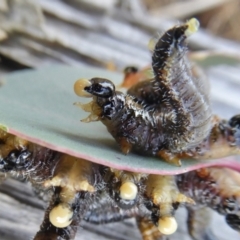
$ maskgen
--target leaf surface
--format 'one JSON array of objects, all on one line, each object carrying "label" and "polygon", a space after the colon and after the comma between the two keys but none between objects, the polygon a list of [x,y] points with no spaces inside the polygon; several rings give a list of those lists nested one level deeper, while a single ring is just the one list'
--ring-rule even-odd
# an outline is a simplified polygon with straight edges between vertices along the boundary
[{"label": "leaf surface", "polygon": [[177,174],[207,166],[225,166],[240,171],[240,162],[233,157],[219,160],[198,161],[194,160],[182,160],[182,167],[173,166],[157,158],[143,156],[131,153],[126,156],[122,154],[114,139],[110,135],[107,131],[104,125],[99,122],[85,123],[79,121],[86,117],[87,113],[73,105],[74,102],[82,102],[86,99],[81,99],[74,94],[73,89],[74,82],[79,78],[85,78],[100,77],[107,78],[114,81],[118,86],[122,79],[122,75],[94,68],[84,67],[75,68],[63,66],[54,66],[44,68],[40,70],[28,70],[14,73],[8,76],[4,79],[4,83],[0,88],[0,127],[13,134],[43,146],[65,153],[101,164],[120,169],[138,172],[161,174]]}]

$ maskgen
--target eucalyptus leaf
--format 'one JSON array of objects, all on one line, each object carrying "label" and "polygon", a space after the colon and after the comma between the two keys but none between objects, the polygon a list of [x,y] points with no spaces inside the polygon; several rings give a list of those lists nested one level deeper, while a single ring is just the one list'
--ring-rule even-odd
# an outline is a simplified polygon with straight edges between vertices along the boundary
[{"label": "eucalyptus leaf", "polygon": [[191,52],[189,55],[189,56],[191,60],[196,62],[199,65],[204,68],[208,68],[219,65],[230,65],[228,66],[240,65],[240,55],[236,53],[236,54],[220,51],[208,50],[210,51],[201,51]]},{"label": "eucalyptus leaf", "polygon": [[82,67],[75,68],[63,66],[52,66],[37,70],[27,70],[13,73],[4,79],[4,83],[0,88],[0,128],[4,129],[13,134],[43,146],[71,155],[115,168],[138,172],[161,174],[177,174],[203,167],[216,165],[229,167],[240,171],[240,161],[233,158],[227,158],[220,160],[210,160],[206,161],[186,160],[182,160],[182,167],[171,165],[157,158],[138,155],[133,153],[127,155],[123,155],[114,140],[107,131],[104,125],[99,122],[85,123],[79,122],[88,114],[72,104],[83,100],[76,96],[73,91],[74,82],[79,78],[84,78],[101,77],[110,79],[119,85],[123,76],[119,74],[102,70],[96,68]]}]

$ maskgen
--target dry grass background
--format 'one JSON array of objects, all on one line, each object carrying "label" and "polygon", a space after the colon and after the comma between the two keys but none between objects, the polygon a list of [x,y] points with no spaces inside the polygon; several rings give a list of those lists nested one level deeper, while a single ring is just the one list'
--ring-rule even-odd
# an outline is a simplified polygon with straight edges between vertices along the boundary
[{"label": "dry grass background", "polygon": [[[2,62],[0,68],[5,72],[4,66],[13,70],[17,68],[12,62],[4,61],[10,59],[22,67],[39,67],[43,65],[60,63],[77,66],[81,63],[103,67],[109,67],[109,63],[116,66],[119,71],[128,64],[132,64],[142,67],[150,62],[149,54],[146,48],[149,39],[157,33],[161,33],[178,21],[184,21],[192,17],[196,17],[201,21],[201,26],[206,28],[210,32],[235,40],[240,40],[240,34],[238,30],[238,24],[240,19],[239,8],[240,0],[168,0],[106,0],[102,1],[96,0],[0,0],[0,55]],[[190,39],[190,48],[196,50],[217,50],[235,52],[240,50],[240,45],[235,43],[217,39],[207,32],[201,31]],[[89,51],[93,46],[96,51]]]},{"label": "dry grass background", "polygon": [[162,15],[169,18],[174,17],[183,20],[194,16],[198,18],[201,22],[201,26],[205,28],[210,31],[210,32],[219,36],[238,41],[240,41],[240,33],[239,29],[240,17],[240,0],[157,0],[142,0],[142,3],[151,14],[160,16]]}]

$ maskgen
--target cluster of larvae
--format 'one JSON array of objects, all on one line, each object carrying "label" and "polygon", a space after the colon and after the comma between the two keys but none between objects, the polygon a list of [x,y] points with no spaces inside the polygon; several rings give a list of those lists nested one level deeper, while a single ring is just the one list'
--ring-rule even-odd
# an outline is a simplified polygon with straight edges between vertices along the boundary
[{"label": "cluster of larvae", "polygon": [[[191,65],[186,54],[187,51],[186,40],[188,36],[197,31],[199,24],[196,19],[191,19],[185,24],[173,28],[165,32],[161,38],[157,42],[153,51],[152,62],[153,78],[141,81],[135,84],[128,89],[127,94],[116,90],[114,85],[110,80],[97,77],[90,79],[81,79],[77,81],[74,86],[75,93],[79,96],[92,98],[91,102],[86,104],[76,103],[75,104],[91,114],[82,122],[100,121],[106,126],[109,132],[114,138],[119,145],[124,154],[128,154],[132,149],[140,154],[157,156],[170,163],[181,166],[181,159],[216,159],[231,155],[235,155],[240,153],[240,148],[239,115],[233,117],[228,121],[222,119],[212,114],[209,98],[209,85],[206,79],[198,68]],[[135,68],[131,69],[135,72]]]},{"label": "cluster of larvae", "polygon": [[[212,235],[208,228],[209,222],[209,207],[224,215],[228,224],[235,230],[240,231],[240,200],[239,173],[229,169],[213,168],[202,169],[175,176],[165,176],[124,171],[111,168],[74,157],[40,146],[0,130],[0,170],[4,177],[16,175],[24,177],[30,181],[38,194],[43,197],[47,193],[50,199],[41,227],[33,239],[38,240],[67,240],[74,239],[79,225],[82,220],[97,224],[115,222],[134,217],[144,240],[154,240],[159,239],[164,240],[166,235],[170,235],[176,231],[178,225],[174,216],[176,210],[181,206],[187,207],[188,213],[188,227],[189,233],[194,239],[203,240]],[[205,224],[197,224],[200,222]]]},{"label": "cluster of larvae", "polygon": [[[33,185],[41,197],[47,192],[50,199],[40,230],[36,234],[33,240],[73,240],[81,220],[97,224],[121,221],[128,218],[134,217],[144,240],[165,239],[165,235],[172,235],[176,230],[178,225],[174,216],[177,209],[181,206],[185,206],[188,211],[188,229],[191,237],[198,240],[207,239],[214,239],[208,228],[208,221],[209,207],[224,215],[229,226],[240,232],[240,201],[239,174],[229,169],[207,168],[174,176],[166,176],[118,170],[46,148],[0,130],[0,171],[3,179],[9,175],[17,175],[26,177]],[[201,159],[221,157],[239,153],[240,137],[240,115],[234,116],[228,121],[212,116],[209,100],[208,87],[205,79],[199,78],[200,74],[190,66],[186,54],[186,38],[196,31],[199,25],[197,19],[192,19],[184,24],[172,28],[165,33],[156,44],[153,54],[152,66],[155,78],[139,82],[130,88],[126,94],[115,90],[114,84],[109,80],[100,78],[84,79],[77,81],[74,87],[76,93],[81,96],[90,97],[94,100],[87,104],[76,103],[81,108],[90,113],[84,122],[100,121],[104,124],[120,146],[122,151],[126,154],[132,149],[141,154],[156,155],[172,164],[181,165],[181,159],[192,158]],[[205,222],[205,224],[195,224],[199,222]],[[199,210],[201,209],[201,220]]]}]

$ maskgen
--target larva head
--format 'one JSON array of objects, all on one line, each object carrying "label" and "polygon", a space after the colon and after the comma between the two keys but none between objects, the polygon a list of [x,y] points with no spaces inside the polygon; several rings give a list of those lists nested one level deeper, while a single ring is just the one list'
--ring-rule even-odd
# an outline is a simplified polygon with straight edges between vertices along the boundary
[{"label": "larva head", "polygon": [[229,123],[230,127],[234,130],[235,144],[238,146],[240,146],[240,115],[236,115],[234,116],[230,119],[228,123]]},{"label": "larva head", "polygon": [[29,158],[31,155],[31,153],[27,150],[11,150],[5,158],[0,154],[0,170],[3,172],[9,172],[13,170],[14,169],[19,169],[17,170],[25,169],[30,163]]},{"label": "larva head", "polygon": [[102,78],[93,78],[89,80],[81,79],[76,82],[74,86],[74,90],[77,95],[83,97],[93,97],[93,101],[88,104],[74,103],[78,106],[84,110],[91,113],[88,117],[82,120],[84,122],[97,121],[101,119],[105,119],[111,120],[115,115],[119,113],[119,111],[123,106],[124,99],[121,92],[115,92],[115,85],[109,80]]},{"label": "larva head", "polygon": [[229,120],[229,124],[230,126],[239,130],[240,130],[240,115],[236,115],[234,116]]},{"label": "larva head", "polygon": [[137,67],[133,66],[130,66],[126,67],[123,71],[125,75],[129,74],[133,74],[138,72],[139,71]]},{"label": "larva head", "polygon": [[74,86],[74,90],[77,95],[83,97],[90,97],[95,96],[103,98],[108,98],[114,95],[115,91],[115,87],[113,83],[110,81],[106,79],[100,78],[93,78],[89,80],[85,79],[81,79],[75,82]]}]

